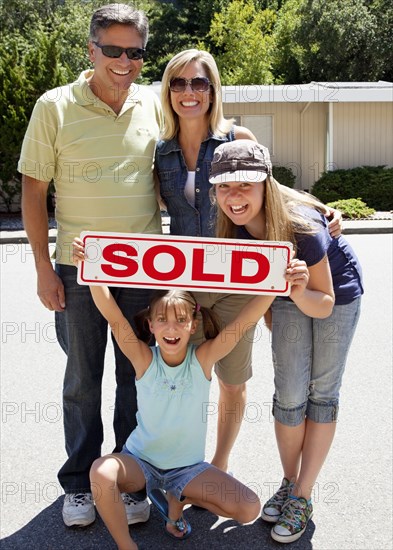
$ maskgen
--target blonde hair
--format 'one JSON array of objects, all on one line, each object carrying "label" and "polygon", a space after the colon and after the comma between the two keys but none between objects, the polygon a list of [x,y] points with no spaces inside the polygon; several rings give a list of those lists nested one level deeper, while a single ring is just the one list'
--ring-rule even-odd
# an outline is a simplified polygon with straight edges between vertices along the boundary
[{"label": "blonde hair", "polygon": [[168,63],[164,72],[162,80],[161,99],[165,123],[162,139],[169,140],[177,136],[179,129],[179,117],[172,108],[169,85],[170,81],[174,78],[180,75],[182,70],[192,62],[196,61],[200,62],[206,72],[207,76],[211,83],[211,87],[212,101],[209,113],[209,127],[212,133],[221,136],[226,135],[230,130],[233,124],[233,120],[224,119],[221,95],[222,94],[220,77],[216,63],[212,55],[206,51],[194,49],[189,49],[176,54]]},{"label": "blonde hair", "polygon": [[[299,211],[299,206],[306,206],[315,209],[324,214],[327,213],[326,207],[314,197],[308,193],[297,191],[280,184],[272,176],[268,176],[264,183],[265,194],[264,196],[263,207],[265,213],[266,229],[266,235],[265,239],[271,241],[290,241],[294,246],[296,252],[296,244],[295,233],[312,234],[317,232],[317,226],[304,218]],[[216,200],[213,185],[213,200],[217,205],[217,213],[216,236],[220,238],[236,238],[238,227],[232,221],[223,211]]]}]

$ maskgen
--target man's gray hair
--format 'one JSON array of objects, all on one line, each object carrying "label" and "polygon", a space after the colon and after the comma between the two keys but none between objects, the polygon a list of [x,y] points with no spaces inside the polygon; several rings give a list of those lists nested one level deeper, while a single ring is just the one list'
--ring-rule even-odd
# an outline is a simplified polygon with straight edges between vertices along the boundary
[{"label": "man's gray hair", "polygon": [[90,41],[97,41],[99,37],[99,31],[102,29],[106,29],[113,25],[117,24],[128,25],[135,28],[142,39],[143,47],[145,47],[148,40],[148,36],[149,30],[147,17],[143,11],[135,9],[132,5],[113,3],[101,7],[94,12],[90,24]]}]

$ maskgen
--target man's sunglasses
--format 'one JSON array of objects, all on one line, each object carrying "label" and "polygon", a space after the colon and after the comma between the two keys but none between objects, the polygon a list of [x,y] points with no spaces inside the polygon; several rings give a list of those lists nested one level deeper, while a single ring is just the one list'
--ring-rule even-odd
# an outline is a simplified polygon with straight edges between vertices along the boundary
[{"label": "man's sunglasses", "polygon": [[104,56],[111,58],[119,58],[125,52],[129,60],[139,60],[145,58],[146,54],[146,50],[141,48],[131,47],[127,48],[123,48],[118,46],[106,45],[101,45],[97,42],[93,42],[97,47],[101,49]]},{"label": "man's sunglasses", "polygon": [[208,78],[204,77],[195,77],[191,79],[181,78],[183,77],[178,77],[172,79],[169,84],[169,87],[172,92],[184,92],[189,84],[193,92],[207,92],[211,84]]}]

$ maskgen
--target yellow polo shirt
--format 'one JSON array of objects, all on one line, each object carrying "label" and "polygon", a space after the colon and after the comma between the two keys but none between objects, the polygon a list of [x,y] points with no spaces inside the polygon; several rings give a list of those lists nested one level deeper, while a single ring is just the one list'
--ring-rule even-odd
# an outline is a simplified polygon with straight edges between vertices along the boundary
[{"label": "yellow polo shirt", "polygon": [[58,229],[56,248],[56,259],[58,263],[72,265],[71,256],[73,238],[83,230],[157,234],[161,232],[160,214],[154,191],[153,168],[155,148],[163,122],[161,107],[157,96],[146,86],[132,85],[126,102],[118,115],[92,92],[86,80],[93,72],[85,70],[74,83],[48,91],[36,103],[23,143],[18,169],[21,173],[41,181],[49,182],[53,180],[56,190],[56,217]]}]

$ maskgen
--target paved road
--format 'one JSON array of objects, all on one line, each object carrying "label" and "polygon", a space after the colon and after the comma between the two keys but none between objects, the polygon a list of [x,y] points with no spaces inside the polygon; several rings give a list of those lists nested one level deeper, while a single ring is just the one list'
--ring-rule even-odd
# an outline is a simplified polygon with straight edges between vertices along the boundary
[{"label": "paved road", "polygon": [[[61,402],[60,398],[65,357],[56,342],[52,314],[43,309],[35,295],[35,274],[29,245],[8,243],[0,246],[1,320],[2,343],[1,362],[1,484],[2,496],[1,527],[2,533],[1,548],[5,550],[49,550],[72,549],[81,550],[116,549],[100,520],[85,530],[65,529],[61,519],[62,493],[55,474],[64,459]],[[297,550],[392,550],[392,462],[392,344],[392,234],[348,235],[348,239],[357,251],[364,268],[367,293],[364,298],[362,315],[347,367],[342,394],[342,405],[335,442],[314,492],[315,513],[304,536],[290,547]],[[269,497],[281,476],[270,411],[272,388],[272,369],[269,347],[269,335],[264,327],[260,326],[254,352],[255,374],[249,385],[247,414],[230,465],[236,476],[259,492],[262,501]],[[193,536],[181,546],[186,549],[277,549],[281,546],[270,538],[268,525],[260,520],[245,526],[191,508],[186,514],[193,526]],[[178,544],[165,537],[160,517],[153,511],[149,522],[135,527],[133,532],[141,550],[175,548]],[[108,353],[105,377],[102,408],[105,421],[105,441],[103,452],[110,452],[113,445],[111,429],[113,394],[113,360]],[[216,417],[217,386],[214,382],[210,401],[208,457],[212,455]]]}]

